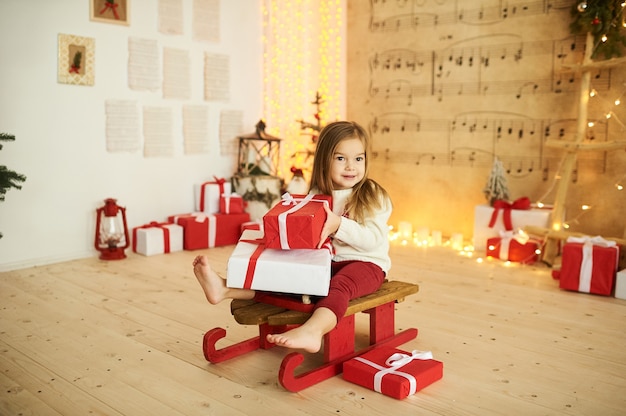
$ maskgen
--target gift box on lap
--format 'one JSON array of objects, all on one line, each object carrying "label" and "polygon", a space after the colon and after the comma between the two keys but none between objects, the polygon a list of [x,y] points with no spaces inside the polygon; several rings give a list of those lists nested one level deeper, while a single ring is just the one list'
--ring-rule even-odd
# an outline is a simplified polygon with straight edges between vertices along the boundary
[{"label": "gift box on lap", "polygon": [[219,203],[219,212],[222,214],[240,214],[245,212],[246,203],[241,196],[235,193],[229,194],[224,194],[220,196]]},{"label": "gift box on lap", "polygon": [[195,184],[194,187],[195,211],[204,212],[210,214],[212,214],[220,212],[220,198],[222,194],[231,194],[231,183],[225,179],[214,177],[214,181],[208,181],[201,184]]},{"label": "gift box on lap", "polygon": [[343,364],[343,379],[394,398],[403,399],[442,378],[443,374],[443,363],[432,358],[432,353],[414,351],[410,353],[388,346],[381,346],[349,360]]},{"label": "gift box on lap", "polygon": [[281,249],[285,250],[292,249],[316,249],[320,241],[321,232],[326,219],[325,204],[331,207],[332,197],[327,195],[296,195],[284,194],[281,201],[273,207],[264,215],[263,220],[265,235],[265,244],[267,248]]},{"label": "gift box on lap", "polygon": [[515,233],[511,231],[500,231],[500,237],[491,238],[487,240],[487,255],[505,261],[518,262],[524,264],[531,264],[537,261],[538,257],[537,251],[539,247],[539,242],[530,239],[528,235],[522,232]]},{"label": "gift box on lap", "polygon": [[170,223],[166,223],[151,222],[151,223],[133,228],[133,251],[141,255],[149,256],[159,254],[164,254],[183,250],[183,228],[179,225]]},{"label": "gift box on lap", "polygon": [[615,281],[619,255],[619,248],[614,241],[607,241],[600,237],[569,237],[563,247],[562,252],[562,263],[559,278],[559,285],[562,289],[608,296],[612,293]]},{"label": "gift box on lap", "polygon": [[237,243],[241,234],[241,224],[250,221],[249,214],[245,213],[237,214],[215,214],[209,215],[202,213],[195,213],[188,215],[179,216],[177,222],[184,230],[183,246],[185,250],[195,250],[235,244]]},{"label": "gift box on lap", "polygon": [[330,250],[326,248],[318,249],[306,249],[284,250],[267,248],[263,243],[263,231],[245,230],[240,240],[229,258],[227,268],[227,286],[233,288],[241,288],[286,293],[326,296],[328,292],[331,275],[331,262],[332,258]]},{"label": "gift box on lap", "polygon": [[485,245],[488,239],[499,236],[499,231],[508,231],[513,230],[527,226],[549,227],[552,210],[544,208],[540,209],[536,208],[530,206],[530,201],[526,198],[522,198],[510,204],[496,201],[493,207],[486,205],[477,205],[475,208],[474,218],[473,241],[474,249],[478,251],[487,249]]}]

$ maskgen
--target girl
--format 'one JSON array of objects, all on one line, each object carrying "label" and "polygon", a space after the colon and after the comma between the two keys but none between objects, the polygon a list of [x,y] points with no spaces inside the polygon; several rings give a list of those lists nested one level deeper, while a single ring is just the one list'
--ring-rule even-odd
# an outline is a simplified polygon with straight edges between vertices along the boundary
[{"label": "girl", "polygon": [[[353,122],[339,121],[327,125],[320,133],[314,160],[310,188],[312,193],[333,195],[333,211],[326,207],[327,219],[323,228],[320,241],[324,242],[330,235],[335,251],[332,266],[332,277],[328,295],[317,302],[310,318],[303,325],[284,333],[267,335],[268,341],[284,347],[303,349],[309,352],[320,351],[323,336],[334,328],[346,311],[350,300],[376,291],[381,285],[391,265],[388,253],[388,221],[393,206],[386,191],[377,183],[368,177],[369,165],[366,153],[370,150],[369,137],[361,126]],[[194,272],[209,302],[214,305],[225,299],[252,299],[256,293],[252,290],[226,287],[225,281],[210,268],[206,256],[197,256],[193,263]]]}]

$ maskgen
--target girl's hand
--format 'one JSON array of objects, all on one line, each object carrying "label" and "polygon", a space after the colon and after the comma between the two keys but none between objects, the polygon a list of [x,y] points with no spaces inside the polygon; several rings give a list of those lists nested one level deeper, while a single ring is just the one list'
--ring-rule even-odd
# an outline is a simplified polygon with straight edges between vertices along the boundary
[{"label": "girl's hand", "polygon": [[320,242],[317,247],[320,248],[329,236],[335,233],[338,229],[341,223],[341,217],[336,214],[331,210],[327,204],[324,204],[325,212],[326,210],[327,217],[322,230],[320,238]]}]

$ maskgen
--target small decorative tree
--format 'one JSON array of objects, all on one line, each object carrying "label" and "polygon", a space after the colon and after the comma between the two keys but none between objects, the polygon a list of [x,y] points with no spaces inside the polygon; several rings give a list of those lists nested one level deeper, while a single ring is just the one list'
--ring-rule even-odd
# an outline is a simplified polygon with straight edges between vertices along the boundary
[{"label": "small decorative tree", "polygon": [[487,200],[492,207],[496,200],[508,200],[510,196],[509,195],[508,185],[503,166],[501,161],[496,157],[495,157],[490,175],[483,191],[483,192]]},{"label": "small decorative tree", "polygon": [[[8,169],[7,166],[0,165],[0,201],[4,201],[6,192],[11,188],[21,189],[21,185],[17,184],[26,181],[25,176],[14,171]],[[15,136],[4,133],[0,133],[0,141],[15,141]],[[0,150],[4,147],[0,144]],[[0,238],[2,238],[2,233],[0,233]]]}]

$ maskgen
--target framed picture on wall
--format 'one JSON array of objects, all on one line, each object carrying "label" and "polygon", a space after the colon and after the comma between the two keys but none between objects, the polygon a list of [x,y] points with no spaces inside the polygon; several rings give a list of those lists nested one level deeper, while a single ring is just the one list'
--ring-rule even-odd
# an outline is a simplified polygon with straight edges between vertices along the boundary
[{"label": "framed picture on wall", "polygon": [[95,77],[94,72],[95,55],[94,51],[95,47],[95,39],[66,34],[58,34],[58,83],[81,85],[93,85]]},{"label": "framed picture on wall", "polygon": [[90,20],[108,23],[127,25],[130,23],[129,16],[129,4],[130,0],[90,0]]}]

